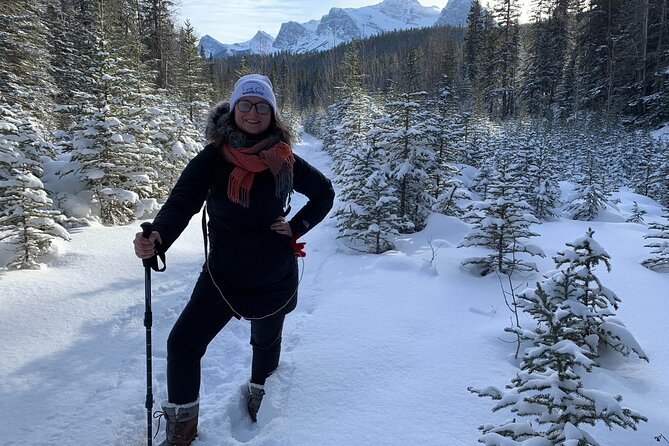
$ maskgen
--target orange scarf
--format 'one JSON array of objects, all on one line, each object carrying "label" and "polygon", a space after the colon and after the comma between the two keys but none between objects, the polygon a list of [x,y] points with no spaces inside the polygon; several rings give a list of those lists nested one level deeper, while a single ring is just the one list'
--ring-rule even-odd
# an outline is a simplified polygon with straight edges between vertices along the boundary
[{"label": "orange scarf", "polygon": [[274,176],[276,187],[276,196],[284,201],[292,189],[292,168],[295,161],[291,147],[286,142],[281,141],[266,149],[267,140],[263,140],[250,147],[242,148],[234,148],[227,144],[223,144],[223,152],[225,159],[235,165],[229,177],[227,191],[228,196],[231,201],[244,207],[249,207],[251,187],[256,173],[269,169]]}]

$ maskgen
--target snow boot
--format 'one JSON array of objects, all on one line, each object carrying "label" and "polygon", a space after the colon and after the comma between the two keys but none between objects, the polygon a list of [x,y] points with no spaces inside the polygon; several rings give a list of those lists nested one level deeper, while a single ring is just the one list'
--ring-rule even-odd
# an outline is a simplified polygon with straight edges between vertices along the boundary
[{"label": "snow boot", "polygon": [[247,388],[247,392],[246,398],[248,414],[253,422],[257,422],[257,414],[259,410],[264,394],[265,396],[264,386],[262,385],[256,384],[249,382]]},{"label": "snow boot", "polygon": [[166,439],[158,446],[189,446],[194,439],[197,433],[197,429],[199,406],[199,399],[194,402],[183,405],[178,405],[165,401],[161,404],[163,410],[157,412],[157,418],[164,417],[166,421]]}]

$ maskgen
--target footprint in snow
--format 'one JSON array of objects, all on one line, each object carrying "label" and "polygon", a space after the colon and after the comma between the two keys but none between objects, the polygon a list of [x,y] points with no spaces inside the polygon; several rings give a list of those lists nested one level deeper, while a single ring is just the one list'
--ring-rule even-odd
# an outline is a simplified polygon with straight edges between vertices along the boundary
[{"label": "footprint in snow", "polygon": [[286,400],[289,396],[292,379],[295,369],[291,363],[282,361],[277,369],[268,379],[265,385],[266,393],[257,416],[257,423],[251,422],[246,409],[245,390],[246,383],[239,388],[239,397],[234,404],[229,405],[227,412],[230,420],[232,436],[241,443],[246,443],[256,438],[260,433],[269,429],[275,419],[281,417]]}]

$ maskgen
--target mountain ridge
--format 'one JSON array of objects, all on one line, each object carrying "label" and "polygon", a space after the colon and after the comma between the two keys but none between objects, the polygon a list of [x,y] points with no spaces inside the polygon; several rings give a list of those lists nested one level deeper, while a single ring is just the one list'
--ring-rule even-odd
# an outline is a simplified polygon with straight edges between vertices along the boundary
[{"label": "mountain ridge", "polygon": [[283,22],[276,38],[260,30],[252,39],[245,42],[225,44],[208,35],[203,36],[198,44],[198,48],[203,47],[206,57],[223,58],[247,54],[271,54],[283,51],[294,53],[304,53],[314,51],[323,51],[355,39],[370,37],[385,32],[414,28],[449,25],[462,26],[465,22],[472,0],[449,0],[443,9],[433,6],[423,6],[416,0],[384,0],[378,4],[356,8],[342,8],[334,7],[318,20],[312,20],[302,23],[291,21]]}]

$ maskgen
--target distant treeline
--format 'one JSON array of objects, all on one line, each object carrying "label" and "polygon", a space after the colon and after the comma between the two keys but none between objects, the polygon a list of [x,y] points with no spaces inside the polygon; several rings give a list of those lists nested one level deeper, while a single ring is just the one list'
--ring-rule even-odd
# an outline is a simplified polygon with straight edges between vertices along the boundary
[{"label": "distant treeline", "polygon": [[[484,10],[476,0],[470,9],[467,28],[439,27],[390,32],[363,40],[354,41],[324,52],[304,54],[249,55],[208,61],[226,92],[230,89],[237,74],[249,71],[262,71],[271,76],[286,103],[303,111],[328,105],[345,93],[338,88],[344,75],[342,61],[347,48],[356,46],[361,58],[366,91],[382,94],[394,89],[400,91],[421,89],[433,94],[441,86],[443,76],[469,109],[495,119],[519,117],[577,119],[591,116],[638,126],[653,127],[669,120],[669,8],[666,0],[555,0],[536,2],[531,23],[520,26],[519,21],[519,2],[515,0],[497,0],[491,10]],[[410,62],[409,53],[415,54],[420,84],[413,86],[401,85],[402,72]]]}]

